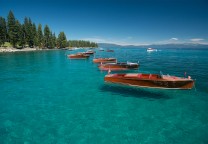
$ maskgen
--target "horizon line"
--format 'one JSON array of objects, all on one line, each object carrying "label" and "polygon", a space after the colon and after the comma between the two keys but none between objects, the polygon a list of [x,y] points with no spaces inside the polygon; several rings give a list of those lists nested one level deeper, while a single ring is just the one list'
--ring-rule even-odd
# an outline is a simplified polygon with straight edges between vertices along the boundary
[{"label": "horizon line", "polygon": [[143,46],[158,45],[208,45],[208,43],[199,43],[187,42],[181,43],[183,42],[179,43],[159,43],[145,44],[121,44],[117,43],[105,42],[97,42],[97,44],[110,44],[122,46]]}]

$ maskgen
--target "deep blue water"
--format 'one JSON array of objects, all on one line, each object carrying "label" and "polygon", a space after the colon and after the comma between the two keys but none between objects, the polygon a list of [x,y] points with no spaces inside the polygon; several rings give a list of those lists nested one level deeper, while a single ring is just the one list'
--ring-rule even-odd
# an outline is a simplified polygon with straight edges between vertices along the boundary
[{"label": "deep blue water", "polygon": [[[103,79],[106,72],[99,72],[97,65],[92,63],[92,57],[88,60],[70,60],[65,56],[70,51],[61,51],[61,50],[33,52],[11,53],[0,53],[0,143],[5,144],[26,144],[33,143],[40,144],[87,143],[94,143],[99,144],[104,143],[123,144],[132,143],[130,144],[146,143],[150,144],[161,143],[173,144],[177,143],[184,144],[194,144],[192,143],[204,144],[208,144],[208,80],[208,49],[162,49],[157,52],[147,53],[146,49],[126,48],[115,48],[115,53],[99,52],[98,50],[97,56],[113,56],[117,57],[119,61],[125,61],[140,62],[140,67],[139,72],[148,73],[158,73],[161,71],[165,74],[180,76],[184,76],[184,71],[196,81],[196,86],[191,90],[163,90],[139,88],[133,88],[125,86],[113,85],[105,84]],[[73,50],[71,53],[77,52]]]}]

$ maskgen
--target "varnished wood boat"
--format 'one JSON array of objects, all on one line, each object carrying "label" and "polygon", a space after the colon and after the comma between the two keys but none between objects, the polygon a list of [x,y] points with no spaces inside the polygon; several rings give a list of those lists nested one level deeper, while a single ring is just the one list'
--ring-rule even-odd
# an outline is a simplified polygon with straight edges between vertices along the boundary
[{"label": "varnished wood boat", "polygon": [[126,62],[121,62],[117,63],[112,63],[100,64],[99,67],[100,70],[108,71],[109,70],[113,71],[128,70],[135,70],[139,68],[139,64],[138,63]]},{"label": "varnished wood boat", "polygon": [[140,87],[152,88],[169,89],[192,89],[194,85],[194,80],[190,78],[190,75],[188,78],[184,78],[173,76],[166,75],[150,74],[109,74],[104,77],[105,82],[115,83],[120,84],[133,86]]},{"label": "varnished wood boat", "polygon": [[73,59],[85,59],[89,58],[90,55],[83,53],[78,53],[76,54],[72,54],[68,55],[68,58]]},{"label": "varnished wood boat", "polygon": [[95,63],[112,63],[117,61],[117,59],[115,58],[94,58],[93,61]]}]

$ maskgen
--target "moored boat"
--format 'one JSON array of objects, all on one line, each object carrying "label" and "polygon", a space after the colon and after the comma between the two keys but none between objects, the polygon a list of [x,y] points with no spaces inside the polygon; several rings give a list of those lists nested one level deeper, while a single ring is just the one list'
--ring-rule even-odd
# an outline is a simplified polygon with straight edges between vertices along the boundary
[{"label": "moored boat", "polygon": [[194,80],[189,76],[188,78],[184,78],[173,76],[167,75],[149,74],[133,73],[135,74],[110,74],[106,75],[104,79],[106,83],[107,82],[121,84],[126,85],[140,87],[152,88],[167,89],[192,89],[194,85]]},{"label": "moored boat", "polygon": [[99,48],[99,51],[104,51],[104,49],[103,48]]},{"label": "moored boat", "polygon": [[126,62],[119,62],[117,63],[109,63],[101,64],[99,65],[99,69],[102,70],[106,71],[110,69],[112,71],[128,70],[137,70],[139,68],[139,64],[138,63]]},{"label": "moored boat", "polygon": [[62,50],[68,50],[68,48],[59,48]]},{"label": "moored boat", "polygon": [[76,54],[72,54],[68,55],[68,58],[73,59],[85,59],[89,58],[90,55],[83,53],[78,53]]},{"label": "moored boat", "polygon": [[114,52],[114,50],[110,49],[105,50],[108,52]]},{"label": "moored boat", "polygon": [[92,50],[89,50],[84,53],[86,54],[94,54],[96,52]]},{"label": "moored boat", "polygon": [[95,63],[112,63],[117,61],[117,59],[115,58],[94,58],[93,61]]},{"label": "moored boat", "polygon": [[149,48],[148,47],[147,52],[150,52],[157,51],[157,49]]}]

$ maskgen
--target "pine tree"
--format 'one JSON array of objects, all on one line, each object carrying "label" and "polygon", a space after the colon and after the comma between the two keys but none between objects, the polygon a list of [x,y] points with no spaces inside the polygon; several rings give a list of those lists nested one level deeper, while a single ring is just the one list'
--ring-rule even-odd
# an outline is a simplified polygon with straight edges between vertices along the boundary
[{"label": "pine tree", "polygon": [[35,23],[33,23],[31,29],[31,41],[32,47],[35,46],[37,46],[37,42],[38,44],[37,39],[37,32]]},{"label": "pine tree", "polygon": [[37,44],[39,48],[42,48],[43,46],[43,38],[42,25],[40,24],[38,25],[37,38]]},{"label": "pine tree", "polygon": [[29,38],[30,40],[29,35],[30,31],[29,26],[29,21],[27,17],[25,17],[24,21],[24,25],[25,31],[24,29],[25,33],[25,40],[27,45],[29,45]]},{"label": "pine tree", "polygon": [[14,40],[13,45],[15,45],[14,47],[17,45],[15,44],[19,44],[20,43],[21,29],[21,25],[19,21],[17,19],[15,22],[14,36]]},{"label": "pine tree", "polygon": [[16,20],[16,24],[18,31],[18,44],[22,47],[24,47],[25,43],[26,43],[25,38],[25,33],[24,29],[25,31],[24,24],[22,25],[17,21]]},{"label": "pine tree", "polygon": [[16,47],[18,32],[17,33],[18,29],[17,31],[17,25],[15,24],[17,24],[13,13],[14,12],[10,11],[8,17],[8,31],[9,41],[12,43],[13,47]]},{"label": "pine tree", "polygon": [[49,43],[50,33],[50,29],[47,24],[44,28],[44,47],[49,48]]},{"label": "pine tree", "polygon": [[7,38],[7,34],[6,21],[3,17],[0,17],[0,46],[6,42]]},{"label": "pine tree", "polygon": [[53,33],[52,40],[53,38],[54,49],[57,45],[57,41],[55,33]]},{"label": "pine tree", "polygon": [[34,45],[34,40],[36,33],[36,28],[35,24],[32,24],[32,20],[29,18],[25,17],[24,21],[25,29],[25,34],[26,42],[29,47],[33,47]]},{"label": "pine tree", "polygon": [[34,44],[33,39],[33,33],[32,22],[30,18],[29,17],[28,28],[28,43],[29,47],[33,47]]},{"label": "pine tree", "polygon": [[52,32],[50,32],[49,37],[49,48],[53,48],[54,46],[53,45]]},{"label": "pine tree", "polygon": [[52,34],[52,32],[50,32],[49,43],[50,48],[55,48],[56,44],[56,39],[55,34]]},{"label": "pine tree", "polygon": [[59,48],[63,48],[67,47],[67,40],[64,32],[60,32],[59,36],[58,34],[58,39],[57,40],[58,46]]}]

